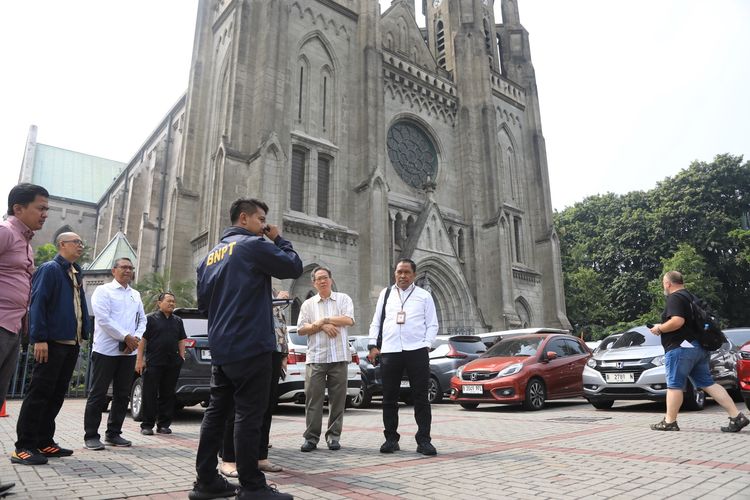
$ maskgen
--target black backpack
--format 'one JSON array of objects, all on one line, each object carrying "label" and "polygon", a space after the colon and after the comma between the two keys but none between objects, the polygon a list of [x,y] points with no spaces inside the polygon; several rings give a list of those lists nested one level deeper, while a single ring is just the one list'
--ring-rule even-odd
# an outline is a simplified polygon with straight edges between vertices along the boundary
[{"label": "black backpack", "polygon": [[689,318],[692,323],[692,327],[695,339],[699,342],[702,348],[707,351],[714,351],[720,348],[722,344],[729,342],[720,327],[718,319],[712,311],[710,307],[704,300],[699,298],[685,289],[686,294],[679,294],[689,302],[693,318]]}]

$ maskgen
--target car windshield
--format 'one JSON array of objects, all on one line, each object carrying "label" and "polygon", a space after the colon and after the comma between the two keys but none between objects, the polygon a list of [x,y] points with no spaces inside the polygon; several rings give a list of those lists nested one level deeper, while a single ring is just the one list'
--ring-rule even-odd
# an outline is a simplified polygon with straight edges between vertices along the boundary
[{"label": "car windshield", "polygon": [[613,347],[613,344],[621,337],[618,335],[614,335],[608,337],[601,341],[601,342],[597,348],[596,347],[597,352],[607,350]]},{"label": "car windshield", "polygon": [[619,338],[615,342],[610,348],[611,349],[639,346],[653,346],[662,345],[659,337],[648,332],[637,331],[633,330],[625,333]]},{"label": "car windshield", "polygon": [[207,336],[207,320],[198,318],[183,318],[183,323],[185,330],[187,337],[200,336]]},{"label": "car windshield", "polygon": [[729,330],[724,330],[725,336],[733,343],[738,346],[741,346],[750,340],[750,329],[733,329]]},{"label": "car windshield", "polygon": [[532,356],[536,354],[543,337],[536,338],[513,338],[502,340],[494,345],[485,353],[483,357],[507,357]]}]

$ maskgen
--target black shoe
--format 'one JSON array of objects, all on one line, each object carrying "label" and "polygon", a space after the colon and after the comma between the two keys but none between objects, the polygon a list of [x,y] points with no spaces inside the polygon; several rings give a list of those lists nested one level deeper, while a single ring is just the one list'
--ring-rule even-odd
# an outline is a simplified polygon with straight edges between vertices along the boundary
[{"label": "black shoe", "polygon": [[271,485],[267,484],[262,488],[258,490],[249,490],[242,488],[238,493],[237,499],[257,499],[264,500],[262,499],[279,500],[293,500],[294,497],[290,494],[279,492],[275,485]]},{"label": "black shoe", "polygon": [[302,452],[310,452],[316,449],[317,448],[317,444],[311,441],[306,441],[304,442],[300,449]]},{"label": "black shoe", "polygon": [[142,435],[148,435],[146,436],[154,435],[154,433],[153,429],[149,428],[142,428],[141,431],[140,431]]},{"label": "black shoe", "polygon": [[130,441],[125,439],[118,435],[110,437],[105,437],[105,443],[117,447],[130,447],[133,443]]},{"label": "black shoe", "polygon": [[437,454],[435,447],[431,443],[427,442],[426,443],[418,444],[416,452],[428,456],[433,456]]},{"label": "black shoe", "polygon": [[157,427],[157,428],[156,432],[159,434],[171,434],[172,432],[171,428],[167,427]]},{"label": "black shoe", "polygon": [[658,423],[649,425],[652,430],[663,431],[679,431],[680,429],[676,421],[675,422],[667,423],[664,419]]},{"label": "black shoe", "polygon": [[341,445],[340,445],[339,441],[332,441],[328,443],[328,447],[330,451],[331,450],[336,451],[341,449]]},{"label": "black shoe", "polygon": [[9,490],[15,486],[15,483],[2,483],[4,484],[0,484],[0,497],[5,497],[8,493]]},{"label": "black shoe", "polygon": [[721,429],[722,432],[738,432],[750,423],[750,421],[744,414],[740,412],[735,418],[729,418],[730,422],[728,426],[722,426]]},{"label": "black shoe", "polygon": [[67,457],[73,455],[73,450],[59,447],[56,443],[54,443],[45,447],[41,447],[40,450],[46,457]]},{"label": "black shoe", "polygon": [[11,462],[16,464],[29,465],[40,465],[47,464],[49,459],[37,449],[16,449],[11,456]]},{"label": "black shoe", "polygon": [[105,446],[104,445],[100,440],[99,438],[91,438],[89,439],[85,439],[85,448],[92,450],[104,450]]},{"label": "black shoe", "polygon": [[193,484],[193,489],[189,492],[188,497],[191,500],[208,500],[217,498],[234,497],[238,494],[239,485],[232,483],[217,475],[210,483],[203,483],[199,481],[195,481]]},{"label": "black shoe", "polygon": [[395,451],[399,451],[400,449],[398,441],[395,441],[387,440],[381,445],[380,449],[380,453],[394,453]]}]

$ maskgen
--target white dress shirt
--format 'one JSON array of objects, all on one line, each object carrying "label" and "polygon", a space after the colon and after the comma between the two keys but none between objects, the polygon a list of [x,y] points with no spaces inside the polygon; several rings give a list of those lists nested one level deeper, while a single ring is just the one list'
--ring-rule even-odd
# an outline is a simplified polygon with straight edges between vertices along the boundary
[{"label": "white dress shirt", "polygon": [[[126,355],[119,350],[119,343],[123,341],[128,334],[140,339],[146,328],[146,317],[139,292],[129,286],[123,286],[114,279],[112,282],[99,286],[94,292],[91,299],[92,309],[95,319],[95,324],[92,350],[103,355],[112,356]],[[129,354],[136,355],[137,350]]]},{"label": "white dress shirt", "polygon": [[[337,326],[340,334],[331,339],[323,330],[307,336],[306,363],[329,363],[346,361],[351,362],[351,354],[349,349],[347,326]],[[353,303],[350,297],[343,293],[331,292],[330,298],[324,299],[318,294],[306,300],[301,306],[298,321],[298,328],[306,323],[311,324],[320,319],[328,317],[343,316],[350,317],[354,322]]]},{"label": "white dress shirt", "polygon": [[[401,290],[393,284],[386,306],[381,351],[387,353],[416,350],[426,347],[431,348],[437,335],[439,326],[435,305],[430,293],[412,283],[406,290]],[[369,345],[376,345],[380,323],[384,298],[386,289],[380,293],[369,332]],[[397,324],[397,314],[402,311],[406,314],[404,324]]]}]

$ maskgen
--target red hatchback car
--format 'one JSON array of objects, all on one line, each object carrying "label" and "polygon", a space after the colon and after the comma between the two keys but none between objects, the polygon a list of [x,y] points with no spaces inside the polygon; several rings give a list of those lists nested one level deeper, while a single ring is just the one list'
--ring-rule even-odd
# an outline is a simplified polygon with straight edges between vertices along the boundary
[{"label": "red hatchback car", "polygon": [[747,407],[750,411],[750,342],[746,342],[740,349],[736,366],[738,379],[741,393]]},{"label": "red hatchback car", "polygon": [[451,392],[450,399],[467,409],[475,409],[482,403],[522,403],[526,410],[541,410],[545,405],[546,400],[583,396],[582,373],[591,353],[583,341],[576,337],[565,334],[535,334],[507,338],[496,343],[479,358],[459,368],[451,380]]}]

